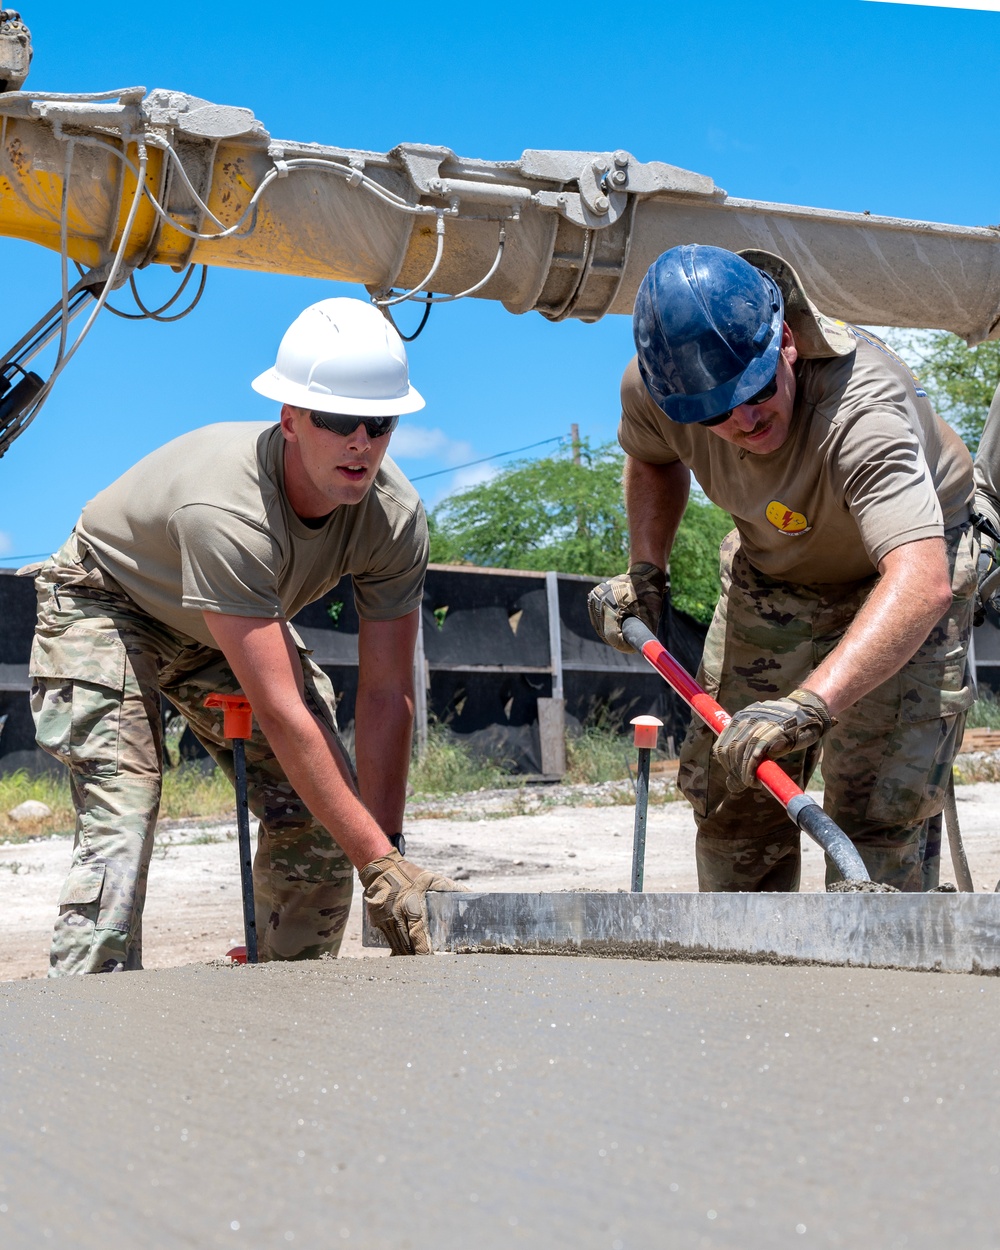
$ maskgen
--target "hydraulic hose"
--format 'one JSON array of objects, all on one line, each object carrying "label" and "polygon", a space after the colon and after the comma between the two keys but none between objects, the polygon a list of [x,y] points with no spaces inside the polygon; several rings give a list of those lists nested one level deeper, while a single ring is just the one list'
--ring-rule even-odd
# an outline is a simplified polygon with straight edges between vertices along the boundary
[{"label": "hydraulic hose", "polygon": [[[871,881],[858,851],[847,836],[815,800],[810,797],[772,760],[764,760],[755,775],[767,791],[781,803],[795,824],[819,844],[848,883]],[[717,735],[725,729],[732,719],[729,713],[701,687],[673,657],[646,626],[634,616],[622,622],[622,633],[626,641],[645,658],[711,730]]]},{"label": "hydraulic hose", "polygon": [[949,777],[944,809],[945,823],[953,867],[959,891],[973,893],[975,888],[961,833],[956,801],[954,776],[952,772]]}]

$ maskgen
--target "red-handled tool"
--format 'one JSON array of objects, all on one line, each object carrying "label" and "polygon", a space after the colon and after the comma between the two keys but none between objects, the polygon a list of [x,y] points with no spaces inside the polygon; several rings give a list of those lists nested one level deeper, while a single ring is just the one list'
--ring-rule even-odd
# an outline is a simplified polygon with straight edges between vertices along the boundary
[{"label": "red-handled tool", "polygon": [[245,955],[236,948],[230,953],[236,962],[258,963],[258,954],[252,871],[244,739],[252,736],[252,708],[248,700],[242,695],[214,693],[205,698],[205,706],[211,708],[221,707],[224,711],[224,736],[232,740],[236,786],[237,818],[245,941]]},{"label": "red-handled tool", "polygon": [[[766,759],[756,770],[756,778],[782,805],[796,825],[814,839],[833,861],[846,882],[869,882],[870,877],[855,846],[818,803],[797,786],[776,762]],[[628,617],[622,623],[622,633],[626,641],[647,660],[717,736],[727,727],[732,718],[678,663],[647,627],[635,617]]]}]

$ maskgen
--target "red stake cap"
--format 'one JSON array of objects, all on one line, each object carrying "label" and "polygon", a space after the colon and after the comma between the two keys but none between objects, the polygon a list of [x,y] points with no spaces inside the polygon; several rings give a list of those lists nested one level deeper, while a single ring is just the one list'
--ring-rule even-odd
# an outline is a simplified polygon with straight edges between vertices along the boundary
[{"label": "red stake cap", "polygon": [[239,738],[244,739],[252,736],[252,708],[248,700],[241,694],[231,694],[213,693],[206,697],[204,705],[210,708],[220,707],[224,709],[224,736],[231,739]]},{"label": "red stake cap", "polygon": [[634,746],[640,749],[654,749],[657,743],[658,731],[663,722],[652,716],[639,716],[632,719],[630,723],[634,726]]}]

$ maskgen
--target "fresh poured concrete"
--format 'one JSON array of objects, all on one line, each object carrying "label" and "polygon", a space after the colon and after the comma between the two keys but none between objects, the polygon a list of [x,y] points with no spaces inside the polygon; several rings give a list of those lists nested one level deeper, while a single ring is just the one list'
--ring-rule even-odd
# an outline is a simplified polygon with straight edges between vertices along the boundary
[{"label": "fresh poured concrete", "polygon": [[994,977],[828,968],[518,956],[438,956],[428,959],[362,960],[238,969],[199,967],[75,980],[0,984],[0,1245],[11,1250],[57,1245],[87,1250],[116,1246],[431,1250],[525,1246],[604,1250],[722,1247],[983,1248],[998,1244],[1000,1157],[1000,980]]}]

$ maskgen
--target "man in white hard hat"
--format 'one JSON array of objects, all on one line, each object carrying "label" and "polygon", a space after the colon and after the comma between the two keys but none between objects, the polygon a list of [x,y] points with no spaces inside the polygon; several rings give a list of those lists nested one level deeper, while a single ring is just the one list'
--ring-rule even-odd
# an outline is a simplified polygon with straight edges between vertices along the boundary
[{"label": "man in white hard hat", "polygon": [[[201,743],[232,778],[233,764],[220,713],[204,706],[208,694],[244,692],[256,718],[246,749],[249,805],[260,821],[253,882],[260,959],[285,961],[338,953],[358,869],[372,915],[396,953],[428,953],[426,890],[458,887],[405,861],[389,839],[401,831],[413,716],[412,660],[427,559],[427,525],[417,493],[385,453],[398,417],[425,405],[409,381],[405,348],[392,326],[370,304],[333,298],[307,308],[284,334],[275,365],[252,383],[256,390],[282,404],[279,423],[224,423],[193,430],[149,455],[87,504],[68,542],[36,571],[40,616],[32,655],[32,704],[39,744],[70,767],[77,816],[76,841],[52,943],[50,975],[141,969],[141,919],[161,786],[161,694],[181,711]],[[360,620],[355,773],[338,736],[333,688],[287,622],[329,590],[350,573]]]}]

